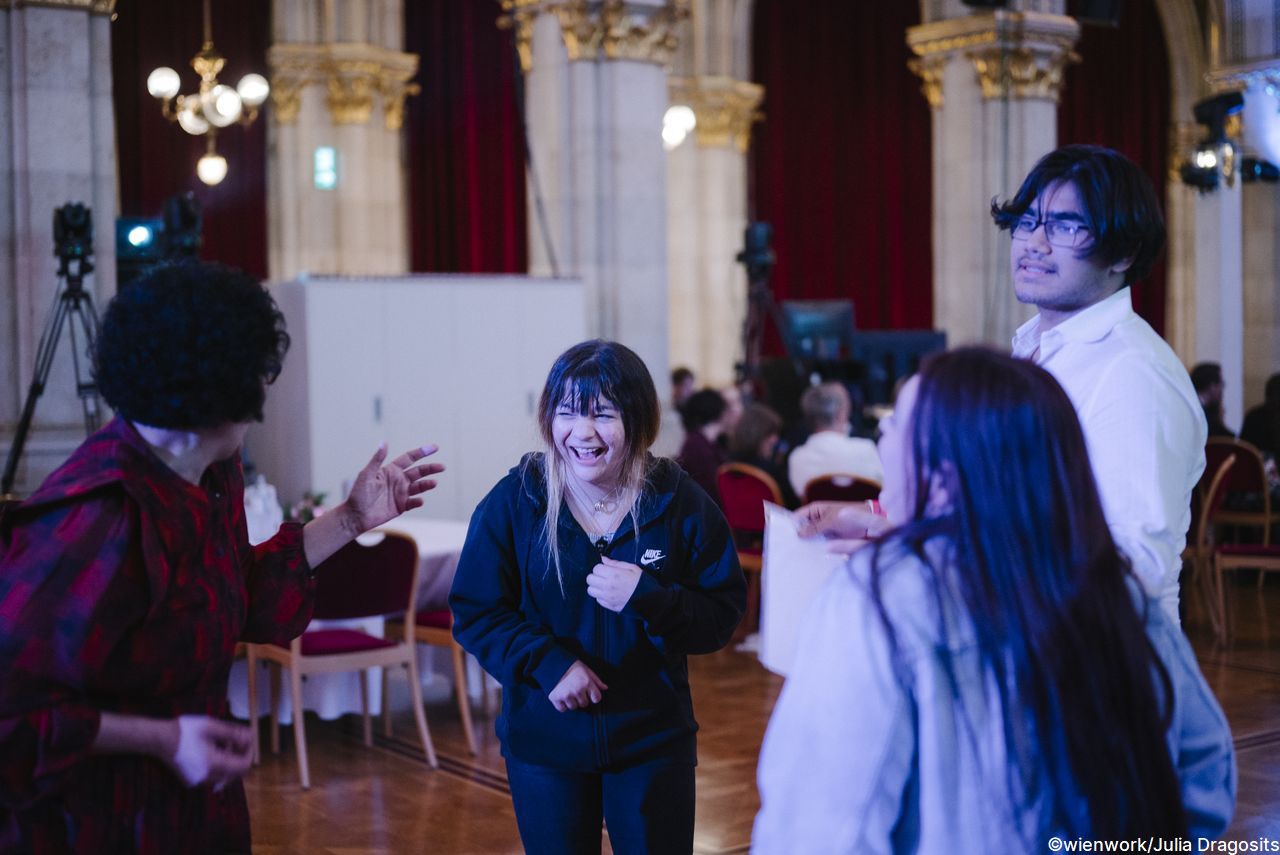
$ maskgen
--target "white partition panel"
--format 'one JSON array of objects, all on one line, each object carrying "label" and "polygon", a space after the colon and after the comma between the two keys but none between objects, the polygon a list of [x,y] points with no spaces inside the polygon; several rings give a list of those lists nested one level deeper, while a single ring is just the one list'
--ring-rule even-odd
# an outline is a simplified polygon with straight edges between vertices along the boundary
[{"label": "white partition panel", "polygon": [[333,502],[382,439],[394,454],[420,442],[436,442],[441,448],[437,458],[449,468],[419,514],[434,518],[466,519],[484,494],[526,452],[539,446],[533,415],[550,364],[561,351],[586,337],[582,287],[577,281],[516,276],[448,275],[368,278],[313,277],[272,285],[294,341],[283,372],[269,393],[264,423],[250,432],[246,453],[288,504],[297,500],[306,489],[324,491]]}]

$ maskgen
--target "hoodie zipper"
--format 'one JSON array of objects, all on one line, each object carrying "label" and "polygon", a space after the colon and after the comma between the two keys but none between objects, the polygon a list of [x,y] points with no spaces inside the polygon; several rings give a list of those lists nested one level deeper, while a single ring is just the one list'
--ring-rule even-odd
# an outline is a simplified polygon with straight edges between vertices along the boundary
[{"label": "hoodie zipper", "polygon": [[[608,747],[608,736],[604,716],[603,706],[605,702],[603,698],[601,702],[591,707],[596,740],[596,758],[600,769],[607,768],[610,762],[610,753]],[[608,618],[608,611],[600,607],[604,613],[599,615],[595,623],[595,650],[603,662],[608,662],[607,635],[604,629],[604,623]],[[610,544],[602,538],[592,545],[600,558],[606,555]]]}]

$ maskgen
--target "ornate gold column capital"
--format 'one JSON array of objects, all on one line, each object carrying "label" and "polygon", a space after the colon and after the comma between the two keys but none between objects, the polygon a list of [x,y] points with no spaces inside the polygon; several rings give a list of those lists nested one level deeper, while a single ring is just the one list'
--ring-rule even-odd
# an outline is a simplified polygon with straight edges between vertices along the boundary
[{"label": "ornate gold column capital", "polygon": [[38,7],[86,11],[93,15],[108,16],[114,16],[115,12],[116,0],[0,0],[0,8],[9,8],[16,9],[26,7]]},{"label": "ornate gold column capital", "polygon": [[926,96],[934,107],[942,106],[941,75],[943,66],[951,57],[962,56],[972,61],[984,99],[1033,98],[1057,100],[1065,66],[1080,59],[1073,49],[1080,32],[1079,24],[1071,17],[1044,13],[996,10],[987,13],[937,21],[909,28],[906,42],[919,59],[912,61],[912,69],[922,76]]},{"label": "ornate gold column capital", "polygon": [[943,53],[926,56],[921,56],[908,60],[908,68],[921,78],[921,89],[931,109],[940,109],[943,105],[943,91],[942,80],[947,58]]},{"label": "ornate gold column capital", "polygon": [[0,9],[16,9],[26,7],[40,7],[87,11],[92,15],[114,17],[115,12],[116,0],[0,0]]},{"label": "ornate gold column capital", "polygon": [[1242,91],[1254,86],[1270,87],[1274,89],[1280,89],[1280,58],[1269,58],[1251,63],[1216,67],[1206,74],[1206,79],[1213,92]]},{"label": "ornate gold column capital", "polygon": [[688,105],[697,117],[694,133],[697,144],[705,148],[726,148],[731,145],[744,154],[748,149],[752,124],[764,116],[757,109],[763,97],[764,88],[757,84],[720,76],[669,78],[668,89],[671,103]]},{"label": "ornate gold column capital", "polygon": [[418,59],[415,55],[392,51],[373,45],[358,43],[336,43],[320,44],[282,43],[271,46],[267,54],[271,71],[272,99],[276,120],[283,125],[297,121],[303,89],[313,85],[324,85],[326,92],[326,103],[334,124],[363,124],[369,121],[376,98],[381,100],[385,128],[399,131],[403,122],[405,97],[420,92],[419,86],[408,82],[417,72]]},{"label": "ornate gold column capital", "polygon": [[690,15],[689,0],[666,0],[659,4],[641,3],[634,0],[501,0],[503,12],[497,22],[501,28],[514,29],[522,68],[526,72],[532,68],[532,36],[534,23],[539,14],[548,13],[557,16],[569,61],[606,59],[639,61],[665,65],[669,63],[678,44],[677,25]]},{"label": "ornate gold column capital", "polygon": [[669,63],[678,45],[677,25],[690,15],[688,0],[668,0],[658,7],[631,3],[620,0],[605,0],[601,9],[600,18],[603,35],[602,43],[605,56],[609,59],[648,62],[664,66]]},{"label": "ornate gold column capital", "polygon": [[522,70],[527,73],[532,67],[532,38],[533,24],[537,17],[543,10],[544,0],[501,0],[502,13],[496,22],[500,29],[515,29],[516,44]]}]

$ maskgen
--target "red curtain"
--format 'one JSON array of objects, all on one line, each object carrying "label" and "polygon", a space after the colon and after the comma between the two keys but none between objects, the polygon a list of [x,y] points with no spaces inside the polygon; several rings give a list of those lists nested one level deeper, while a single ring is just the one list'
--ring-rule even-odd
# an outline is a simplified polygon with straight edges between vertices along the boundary
[{"label": "red curtain", "polygon": [[406,114],[408,151],[411,270],[426,272],[526,272],[527,246],[524,131],[519,111],[520,80],[512,33],[496,28],[500,5],[492,0],[415,0],[405,3],[406,50],[420,56],[420,94],[409,99]]},{"label": "red curtain", "polygon": [[[1168,166],[1168,130],[1170,126],[1170,72],[1163,32],[1154,0],[1129,0],[1124,6],[1118,27],[1085,26],[1077,50],[1083,61],[1070,67],[1065,76],[1058,113],[1059,144],[1084,143],[1104,145],[1122,152],[1141,166],[1150,178],[1163,205],[1165,201]],[[1134,308],[1162,335],[1165,327],[1166,267],[1162,258],[1145,280],[1133,286]]]},{"label": "red curtain", "polygon": [[[907,69],[906,28],[919,23],[919,2],[831,3],[759,0],[755,7],[753,46],[754,80],[765,87],[764,120],[755,127],[751,165],[753,218],[773,223],[777,263],[771,284],[776,299],[852,298],[858,327],[868,329],[927,328],[932,325],[931,186],[931,118],[918,78]],[[775,330],[769,329],[764,346],[771,353],[782,350]]]},{"label": "red curtain", "polygon": [[[146,92],[146,77],[157,66],[171,66],[182,76],[182,93],[195,92],[199,79],[188,63],[203,43],[201,0],[119,0],[112,26],[112,64],[121,214],[127,216],[160,216],[166,198],[191,190],[202,205],[204,241],[200,256],[241,268],[259,277],[267,276],[266,121],[262,115],[249,127],[233,126],[218,133],[217,150],[228,160],[228,176],[216,187],[205,186],[195,175],[195,163],[205,151],[206,138],[191,136],[163,118],[159,103]],[[260,0],[219,0],[211,4],[214,45],[227,59],[219,80],[232,86],[249,71],[267,75],[266,51],[271,39],[270,3]]]}]

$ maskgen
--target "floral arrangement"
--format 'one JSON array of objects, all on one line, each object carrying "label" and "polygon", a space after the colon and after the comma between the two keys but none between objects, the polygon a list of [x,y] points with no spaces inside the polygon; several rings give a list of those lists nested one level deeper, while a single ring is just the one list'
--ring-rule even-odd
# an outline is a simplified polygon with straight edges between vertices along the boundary
[{"label": "floral arrangement", "polygon": [[324,502],[327,495],[323,492],[315,492],[307,489],[299,501],[288,510],[288,520],[305,524],[323,514],[326,509]]}]

